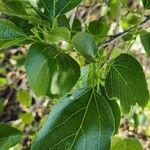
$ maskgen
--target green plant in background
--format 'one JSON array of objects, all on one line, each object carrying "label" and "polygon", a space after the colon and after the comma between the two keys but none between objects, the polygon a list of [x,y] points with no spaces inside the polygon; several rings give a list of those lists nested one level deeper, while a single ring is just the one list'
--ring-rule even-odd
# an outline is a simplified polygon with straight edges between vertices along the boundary
[{"label": "green plant in background", "polygon": [[[129,113],[133,106],[137,104],[143,108],[147,105],[149,98],[149,94],[144,72],[140,64],[132,54],[121,52],[121,54],[114,57],[112,53],[114,49],[116,41],[120,38],[125,39],[126,42],[133,41],[138,34],[140,34],[141,40],[146,52],[150,55],[150,33],[142,28],[145,23],[150,20],[150,16],[145,16],[141,13],[134,15],[133,12],[128,15],[127,20],[122,19],[122,24],[127,24],[129,28],[120,33],[114,31],[114,35],[110,37],[108,35],[111,23],[115,18],[118,13],[118,9],[119,4],[125,5],[126,2],[120,2],[116,0],[109,1],[107,5],[107,12],[103,18],[98,20],[93,21],[82,28],[79,20],[74,20],[73,25],[69,26],[69,21],[65,14],[80,4],[81,0],[22,0],[0,0],[0,12],[7,15],[8,19],[0,19],[0,49],[2,50],[14,45],[30,45],[26,58],[25,67],[29,86],[36,96],[47,96],[51,99],[59,99],[59,102],[54,107],[48,116],[46,122],[33,141],[31,150],[110,150],[108,149],[118,150],[122,144],[125,150],[133,149],[133,145],[136,144],[137,150],[143,149],[136,139],[121,139],[111,143],[112,137],[117,133],[120,123],[121,113]],[[20,131],[2,123],[0,126],[0,150],[6,150],[19,142],[22,136]],[[20,91],[17,96],[18,101],[27,106],[31,106],[31,98],[27,91]],[[28,124],[34,119],[31,113],[20,114],[21,119]],[[150,7],[150,0],[143,0],[144,11]],[[0,84],[5,84],[1,78]],[[111,53],[113,59],[110,60]]]}]

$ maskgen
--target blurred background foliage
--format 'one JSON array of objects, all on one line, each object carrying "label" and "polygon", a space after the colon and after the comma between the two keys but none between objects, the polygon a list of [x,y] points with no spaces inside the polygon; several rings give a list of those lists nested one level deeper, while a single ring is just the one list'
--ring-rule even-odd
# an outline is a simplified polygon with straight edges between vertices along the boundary
[{"label": "blurred background foliage", "polygon": [[[150,11],[143,8],[148,6],[144,6],[141,0],[83,0],[82,4],[67,14],[67,18],[69,18],[73,30],[72,34],[75,34],[79,31],[84,30],[92,34],[98,44],[105,44],[104,42],[110,37],[115,34],[117,34],[134,26],[134,30],[133,30],[121,38],[117,42],[117,47],[115,47],[111,54],[111,59],[114,58],[123,52],[127,52],[131,53],[136,56],[141,63],[145,72],[147,81],[150,89],[150,60],[149,56],[145,52],[140,40],[138,33],[139,32],[138,28],[144,16],[150,15]],[[24,133],[22,142],[9,150],[15,150],[26,149],[31,146],[32,140],[38,131],[44,123],[46,119],[48,114],[53,106],[58,100],[51,100],[47,98],[41,98],[37,97],[28,89],[24,66],[25,60],[26,50],[28,46],[18,47],[20,46],[14,46],[3,51],[0,51],[0,122],[5,122],[11,125],[20,130]],[[117,135],[113,139],[112,146],[112,150],[139,150],[141,149],[150,150],[150,101],[146,108],[143,110],[136,106],[132,109],[129,115],[122,116],[120,128]],[[63,38],[67,38],[67,31],[55,31],[53,38],[54,39],[50,39],[55,42],[57,36],[63,34]],[[78,57],[76,53],[72,52],[72,56],[77,58],[80,64],[85,64],[83,57]],[[147,22],[143,27],[148,31],[150,31],[150,22]],[[108,55],[108,51],[101,49],[101,53],[103,57]],[[35,30],[30,26],[26,31]],[[24,23],[17,25],[23,27]],[[73,48],[68,46],[68,50],[69,49]],[[112,47],[106,47],[109,49]],[[1,14],[2,18],[4,16]],[[16,23],[20,22],[18,20]],[[84,70],[86,73],[86,68]],[[139,144],[139,146],[135,147]]]}]

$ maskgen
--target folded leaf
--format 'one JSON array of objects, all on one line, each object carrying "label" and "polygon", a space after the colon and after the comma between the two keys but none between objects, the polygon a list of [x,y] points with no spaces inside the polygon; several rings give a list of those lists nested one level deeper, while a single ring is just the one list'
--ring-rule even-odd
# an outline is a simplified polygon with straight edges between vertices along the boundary
[{"label": "folded leaf", "polygon": [[130,111],[130,107],[136,104],[137,102],[141,107],[145,107],[148,102],[149,98],[149,94],[146,82],[144,73],[142,68],[138,61],[133,57],[131,55],[125,54],[121,54],[116,58],[110,67],[110,69],[107,75],[106,80],[105,86],[108,97],[112,99],[115,98],[119,99],[124,112],[127,113]]},{"label": "folded leaf", "polygon": [[79,33],[75,35],[72,41],[73,44],[77,51],[79,51],[80,54],[83,55],[84,58],[91,62],[94,62],[95,60],[96,55],[97,51],[96,43],[90,34],[89,34],[85,32],[79,32]]},{"label": "folded leaf", "polygon": [[46,149],[53,150],[110,150],[110,146],[111,138],[114,132],[114,121],[112,112],[110,107],[107,101],[104,97],[100,95],[93,89],[82,89],[70,97],[67,97],[61,100],[55,107],[49,115],[48,119],[46,123],[38,134],[32,145],[32,150],[48,150]]},{"label": "folded leaf", "polygon": [[22,133],[18,130],[6,124],[2,123],[0,123],[0,150],[7,150],[15,145],[20,142],[20,141],[22,137]]},{"label": "folded leaf", "polygon": [[63,96],[69,92],[71,90],[78,80],[80,76],[80,68],[78,64],[73,58],[66,54],[64,54],[60,51],[56,49],[56,48],[49,45],[46,45],[42,43],[34,43],[30,48],[26,58],[26,67],[27,75],[30,87],[34,91],[37,96],[42,96],[59,97]]},{"label": "folded leaf", "polygon": [[7,20],[3,19],[0,19],[0,49],[6,48],[19,43],[25,40],[27,37],[16,25],[11,22]]}]

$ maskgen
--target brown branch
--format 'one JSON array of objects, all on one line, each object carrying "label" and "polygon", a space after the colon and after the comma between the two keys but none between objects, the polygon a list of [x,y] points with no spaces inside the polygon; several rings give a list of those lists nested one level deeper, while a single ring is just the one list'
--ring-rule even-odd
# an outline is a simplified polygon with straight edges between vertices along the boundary
[{"label": "brown branch", "polygon": [[97,45],[97,46],[100,50],[100,48],[105,48],[110,45],[113,44],[115,43],[113,42],[115,42],[120,38],[133,30],[137,28],[138,29],[142,29],[145,24],[150,20],[150,15],[146,15],[148,16],[144,16],[147,18],[145,20],[141,22],[138,28],[137,27],[136,25],[120,33],[114,35],[110,37],[110,39],[102,43]]}]

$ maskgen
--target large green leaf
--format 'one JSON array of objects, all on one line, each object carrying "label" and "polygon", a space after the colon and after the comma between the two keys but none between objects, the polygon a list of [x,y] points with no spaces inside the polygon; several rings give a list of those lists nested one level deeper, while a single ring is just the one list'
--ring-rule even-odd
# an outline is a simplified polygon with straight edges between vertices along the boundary
[{"label": "large green leaf", "polygon": [[0,123],[0,150],[7,150],[11,147],[12,147],[18,143],[19,143],[22,137],[22,133],[18,130],[6,124],[2,123]]},{"label": "large green leaf", "polygon": [[150,32],[144,31],[143,31],[140,36],[142,44],[145,50],[150,57]]},{"label": "large green leaf", "polygon": [[7,20],[3,19],[0,19],[0,49],[1,49],[11,46],[15,44],[17,44],[21,42],[27,38],[27,37],[16,25],[11,22]]},{"label": "large green leaf", "polygon": [[80,76],[80,68],[77,62],[68,55],[67,54],[63,54],[61,51],[56,49],[56,48],[49,45],[46,45],[42,43],[34,43],[30,48],[26,58],[26,65],[27,75],[30,87],[34,91],[37,96],[43,96],[58,97],[63,96],[69,92],[71,90],[78,80]]},{"label": "large green leaf", "polygon": [[143,5],[145,9],[150,9],[150,1],[148,0],[141,0],[143,1]]},{"label": "large green leaf", "polygon": [[112,64],[106,78],[105,88],[106,86],[106,92],[109,98],[114,99],[112,98],[116,98],[120,100],[122,107],[124,112],[127,113],[130,111],[130,107],[135,104],[138,103],[141,107],[145,107],[148,101],[149,97],[149,93],[148,91],[144,73],[143,74],[143,70],[139,63],[135,58],[130,55],[126,54],[121,54],[116,58]]},{"label": "large green leaf", "polygon": [[67,97],[61,100],[55,107],[50,114],[46,123],[38,134],[32,145],[32,150],[48,150],[46,149],[53,150],[109,150],[110,148],[111,137],[114,132],[114,121],[112,112],[110,107],[107,101],[104,97],[100,95],[93,89],[82,89],[70,97]]},{"label": "large green leaf", "polygon": [[84,58],[91,62],[94,62],[96,56],[97,50],[96,43],[90,34],[89,34],[85,32],[80,32],[74,36],[72,42],[74,46],[76,49],[77,50],[78,50],[81,55],[83,55]]},{"label": "large green leaf", "polygon": [[81,1],[82,0],[39,0],[39,4],[37,5],[43,6],[44,10],[45,8],[45,13],[52,17],[53,18],[54,18],[63,14],[69,11],[78,5]]}]

